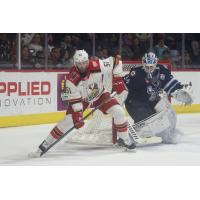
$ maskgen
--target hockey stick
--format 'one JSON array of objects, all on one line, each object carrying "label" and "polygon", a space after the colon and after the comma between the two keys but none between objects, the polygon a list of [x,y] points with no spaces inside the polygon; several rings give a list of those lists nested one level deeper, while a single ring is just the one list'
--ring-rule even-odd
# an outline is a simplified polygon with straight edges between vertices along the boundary
[{"label": "hockey stick", "polygon": [[140,137],[137,133],[134,128],[134,125],[130,125],[132,124],[128,121],[128,132],[133,141],[135,142],[136,146],[141,145],[154,144],[161,143],[161,141],[162,141],[160,137],[155,136],[147,137]]},{"label": "hockey stick", "polygon": [[[160,137],[154,136],[150,137],[150,138],[148,137],[144,138],[146,137],[140,137],[135,130],[135,128],[143,126],[145,126],[147,121],[148,120],[157,115],[162,113],[164,110],[157,113],[155,113],[144,119],[132,125],[131,124],[128,120],[128,131],[130,135],[136,144],[143,144],[156,143],[160,143],[161,141]],[[150,139],[151,137],[154,141],[150,141],[152,140]]]},{"label": "hockey stick", "polygon": [[128,133],[131,137],[135,144],[141,143],[141,139],[138,135],[134,128],[128,120]]},{"label": "hockey stick", "polygon": [[[48,147],[43,151],[41,152],[40,157],[42,156],[50,149],[55,145],[67,135],[73,130],[75,129],[75,126],[72,127],[66,132],[57,140]],[[110,101],[112,97],[114,97],[116,94],[116,92],[113,92],[108,99],[107,99],[97,106],[90,112],[84,117],[83,118],[84,121],[86,119],[90,116],[97,110],[106,103]]]},{"label": "hockey stick", "polygon": [[[114,119],[112,116],[112,141],[114,145],[117,141],[117,132],[115,128],[114,127]],[[117,58],[116,57],[117,55],[114,56],[113,71],[116,65],[116,60]]]}]

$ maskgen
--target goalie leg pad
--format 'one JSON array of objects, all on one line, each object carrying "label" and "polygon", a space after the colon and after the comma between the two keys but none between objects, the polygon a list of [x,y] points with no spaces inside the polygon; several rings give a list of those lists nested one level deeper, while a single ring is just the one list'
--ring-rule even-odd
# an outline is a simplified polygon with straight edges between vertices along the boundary
[{"label": "goalie leg pad", "polygon": [[135,125],[135,128],[139,136],[140,135],[142,137],[146,137],[157,136],[162,137],[163,134],[166,133],[167,130],[174,130],[176,125],[176,119],[177,121],[176,114],[171,107],[171,106],[169,107],[147,119],[140,122]]},{"label": "goalie leg pad", "polygon": [[167,119],[165,120],[168,120],[169,126],[165,128],[167,129],[160,130],[160,134],[158,131],[157,136],[159,136],[162,138],[162,142],[168,144],[175,144],[179,142],[180,142],[182,134],[178,131],[175,129],[177,120],[177,118],[176,114],[171,105],[169,101],[164,97],[157,103],[156,107],[155,105],[155,110],[159,111],[164,112],[164,113],[163,117]]},{"label": "goalie leg pad", "polygon": [[162,133],[161,137],[162,139],[162,143],[167,144],[175,144],[180,143],[183,133],[176,129],[169,129]]},{"label": "goalie leg pad", "polygon": [[176,114],[172,108],[169,108],[167,111],[167,115],[170,122],[170,124],[171,126],[167,129],[159,134],[157,135],[160,136],[162,138],[162,142],[168,144],[176,144],[180,142],[181,141],[182,133],[176,129],[176,126],[177,118]]}]

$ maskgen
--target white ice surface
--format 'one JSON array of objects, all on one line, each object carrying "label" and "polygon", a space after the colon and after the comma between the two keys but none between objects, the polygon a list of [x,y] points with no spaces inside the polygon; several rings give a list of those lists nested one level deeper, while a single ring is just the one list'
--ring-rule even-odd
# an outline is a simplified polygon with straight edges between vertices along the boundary
[{"label": "white ice surface", "polygon": [[66,144],[64,141],[59,143],[42,157],[40,158],[28,159],[27,154],[36,150],[41,141],[47,136],[49,132],[55,124],[50,124],[30,126],[23,127],[3,128],[0,129],[0,165],[10,165],[31,166],[35,165],[56,166],[64,165],[69,166],[75,165],[76,166],[123,166],[146,165],[144,166],[153,165],[159,166],[162,165],[185,165],[189,166],[194,165],[200,165],[200,114],[180,114],[178,118],[177,128],[184,133],[183,139],[180,144],[174,145],[158,144],[154,146],[138,147],[136,153],[130,152],[123,152],[122,150],[112,146],[84,145]]}]

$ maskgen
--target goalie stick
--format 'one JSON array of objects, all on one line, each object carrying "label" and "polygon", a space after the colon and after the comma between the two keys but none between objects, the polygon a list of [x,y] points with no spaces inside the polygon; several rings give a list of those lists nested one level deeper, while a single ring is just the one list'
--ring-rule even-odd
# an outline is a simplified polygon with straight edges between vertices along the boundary
[{"label": "goalie stick", "polygon": [[[41,151],[40,157],[42,156],[50,149],[55,145],[67,135],[73,130],[75,129],[75,126],[72,127],[66,132],[57,140],[53,143],[47,148],[42,152]],[[103,106],[103,104],[111,100],[111,98],[115,96],[116,94],[116,92],[113,92],[110,97],[103,102],[97,106],[90,112],[84,117],[83,118],[84,121],[86,119],[90,116],[98,109],[102,106]]]},{"label": "goalie stick", "polygon": [[136,132],[134,128],[128,120],[128,133],[131,137],[135,144],[141,143],[141,139]]},{"label": "goalie stick", "polygon": [[136,126],[132,125],[131,124],[128,120],[128,132],[133,141],[135,142],[136,146],[144,145],[153,144],[161,143],[162,141],[162,139],[161,138],[156,136],[146,137],[140,137],[137,133],[134,128]]},{"label": "goalie stick", "polygon": [[146,121],[159,114],[163,112],[164,111],[160,111],[160,112],[153,114],[150,116],[132,125],[131,124],[128,120],[128,132],[131,137],[135,143],[139,145],[142,144],[157,143],[161,143],[162,141],[162,139],[161,138],[156,136],[148,137],[144,138],[139,136],[136,131],[135,128],[142,126],[144,126],[146,123]]}]

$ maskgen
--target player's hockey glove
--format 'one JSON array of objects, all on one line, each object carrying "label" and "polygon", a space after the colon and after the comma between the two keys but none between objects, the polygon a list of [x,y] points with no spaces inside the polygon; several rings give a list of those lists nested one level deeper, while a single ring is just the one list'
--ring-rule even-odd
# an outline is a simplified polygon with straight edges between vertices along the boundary
[{"label": "player's hockey glove", "polygon": [[123,104],[127,97],[128,93],[128,91],[126,89],[123,79],[120,77],[113,77],[113,92],[114,90],[117,94],[116,99],[117,97],[117,99],[121,106]]},{"label": "player's hockey glove", "polygon": [[74,112],[72,113],[72,117],[74,125],[75,128],[78,129],[84,126],[83,113],[82,111],[77,111],[79,112]]},{"label": "player's hockey glove", "polygon": [[123,80],[122,77],[113,77],[113,91],[116,91],[117,94],[119,94],[123,91],[127,89],[126,88]]}]

